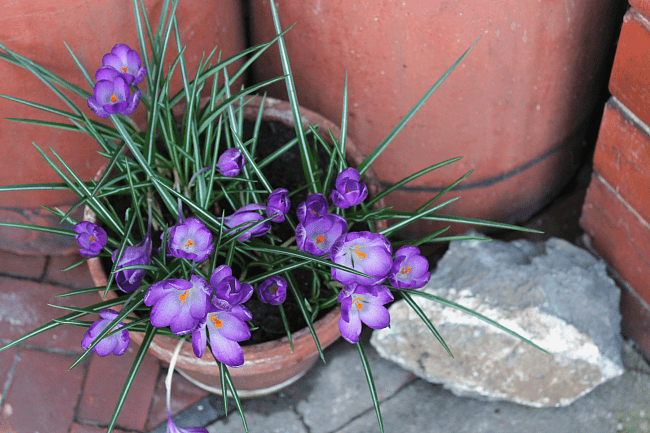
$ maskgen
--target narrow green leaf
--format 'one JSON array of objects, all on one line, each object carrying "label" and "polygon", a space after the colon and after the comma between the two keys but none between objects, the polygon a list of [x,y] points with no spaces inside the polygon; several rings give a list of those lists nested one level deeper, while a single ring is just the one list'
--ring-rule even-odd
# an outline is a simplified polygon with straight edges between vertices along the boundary
[{"label": "narrow green leaf", "polygon": [[368,359],[361,341],[358,341],[356,344],[358,351],[362,364],[368,385],[377,418],[380,431],[382,433],[384,432],[382,414],[381,416],[379,397],[378,399],[377,390],[373,378]]},{"label": "narrow green leaf", "polygon": [[457,309],[477,318],[497,328],[546,353],[550,353],[519,334],[507,328],[479,313],[475,311],[453,302],[426,292],[413,290],[390,288],[394,291],[398,291],[402,293],[407,292],[412,295],[416,295],[435,302]]},{"label": "narrow green leaf", "polygon": [[121,393],[119,397],[112,417],[107,428],[107,433],[111,433],[123,406],[134,379],[147,353],[147,351],[156,333],[157,329],[148,322],[143,339],[126,379]]},{"label": "narrow green leaf", "polygon": [[0,223],[0,227],[16,228],[29,230],[38,231],[60,235],[75,237],[78,234],[71,230],[69,230],[52,228],[44,226],[40,226],[27,224],[13,223]]},{"label": "narrow green leaf", "polygon": [[415,301],[411,297],[409,293],[405,292],[400,292],[401,295],[406,302],[420,318],[425,324],[433,334],[450,356],[454,358],[452,353],[442,337],[431,322],[426,315]]},{"label": "narrow green leaf", "polygon": [[294,350],[292,338],[288,322],[283,306],[281,304],[277,307],[279,307],[280,314],[282,319],[290,346],[290,347],[292,351]]},{"label": "narrow green leaf", "polygon": [[304,305],[303,300],[297,288],[297,284],[292,274],[288,272],[285,272],[284,275],[290,289],[298,305],[316,346],[323,363],[326,363],[326,361],[317,335],[312,322],[310,316],[306,310]]},{"label": "narrow green leaf", "polygon": [[381,154],[403,128],[424,104],[427,100],[449,75],[460,63],[467,55],[480,39],[480,36],[465,52],[436,82],[404,117],[388,135],[364,160],[357,168],[362,175]]}]

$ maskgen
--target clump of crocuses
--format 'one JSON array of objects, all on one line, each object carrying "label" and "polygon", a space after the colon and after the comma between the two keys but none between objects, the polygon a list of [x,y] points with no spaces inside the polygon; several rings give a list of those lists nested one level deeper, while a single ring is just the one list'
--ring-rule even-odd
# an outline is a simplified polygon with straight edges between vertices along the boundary
[{"label": "clump of crocuses", "polygon": [[135,90],[132,94],[131,86],[135,86],[143,80],[146,74],[146,68],[141,66],[141,60],[137,52],[124,44],[118,44],[113,47],[112,51],[104,56],[102,62],[103,66],[96,71],[95,78],[97,82],[94,87],[92,97],[87,98],[87,104],[94,114],[105,119],[113,114],[129,115],[136,109],[142,96],[140,90]]}]

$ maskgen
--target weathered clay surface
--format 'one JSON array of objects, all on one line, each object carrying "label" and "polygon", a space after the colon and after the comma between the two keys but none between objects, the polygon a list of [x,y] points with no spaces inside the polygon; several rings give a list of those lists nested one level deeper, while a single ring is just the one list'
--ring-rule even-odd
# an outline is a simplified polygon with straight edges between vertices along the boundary
[{"label": "weathered clay surface", "polygon": [[451,358],[413,311],[401,300],[390,307],[391,327],[374,332],[371,342],[380,355],[397,363],[430,382],[440,383],[457,395],[510,401],[536,407],[565,407],[603,382],[622,374],[619,302],[619,290],[607,275],[604,262],[597,260],[587,252],[561,239],[550,239],[546,243],[534,244],[526,241],[502,242],[461,241],[452,243],[449,250],[440,262],[428,285],[422,290],[474,310],[528,338],[549,352],[545,353],[466,313],[419,297],[413,296],[445,340],[455,357]]}]

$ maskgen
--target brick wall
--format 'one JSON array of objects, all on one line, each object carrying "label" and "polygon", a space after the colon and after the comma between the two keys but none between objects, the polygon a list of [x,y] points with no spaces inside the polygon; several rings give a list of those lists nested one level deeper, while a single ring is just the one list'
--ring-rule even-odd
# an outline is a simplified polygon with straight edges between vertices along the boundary
[{"label": "brick wall", "polygon": [[605,108],[594,156],[594,170],[591,183],[587,192],[580,222],[584,230],[591,236],[593,247],[615,270],[624,281],[621,305],[623,317],[622,330],[624,335],[634,339],[650,358],[650,126],[650,35],[650,0],[633,0],[624,20],[614,62],[609,88],[612,95]]}]

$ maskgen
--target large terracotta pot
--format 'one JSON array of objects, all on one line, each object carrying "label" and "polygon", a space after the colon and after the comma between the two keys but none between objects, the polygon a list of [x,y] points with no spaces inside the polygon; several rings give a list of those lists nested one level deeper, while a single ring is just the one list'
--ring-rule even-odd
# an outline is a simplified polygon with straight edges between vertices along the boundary
[{"label": "large terracotta pot", "polygon": [[[244,347],[245,365],[239,368],[229,368],[230,374],[240,397],[255,397],[272,393],[289,385],[304,375],[320,357],[308,328],[304,328],[296,333],[292,334],[294,350],[291,350],[287,337],[270,342]],[[214,393],[221,394],[219,369],[212,355],[208,350],[201,359],[195,357],[190,342],[186,342],[182,348],[176,365],[179,372],[199,387]],[[322,348],[326,348],[340,337],[338,322],[341,308],[337,307],[317,321],[314,326]],[[263,120],[280,122],[291,128],[295,128],[289,103],[268,97],[265,102]],[[178,341],[172,337],[155,336],[149,350],[152,355],[168,363]],[[303,124],[319,125],[321,131],[330,130],[336,139],[340,138],[341,131],[336,125],[313,111],[301,108],[301,115]],[[107,285],[107,277],[98,258],[88,260],[89,269],[96,287]],[[249,99],[243,110],[245,119],[256,120],[262,98],[256,96]],[[365,173],[363,181],[367,184],[370,196],[376,194],[379,189],[377,177],[371,168]],[[353,141],[348,138],[346,146],[348,162],[357,166],[362,160]],[[84,219],[95,223],[96,215],[86,207]],[[132,333],[131,338],[137,345],[143,341],[142,334]],[[375,225],[376,230],[381,230],[387,227],[386,221],[378,221]],[[381,199],[374,207],[382,207],[386,205]],[[331,144],[328,134],[322,134],[326,141]],[[101,177],[103,168],[95,177]],[[109,297],[115,297],[114,292],[110,292]]]},{"label": "large terracotta pot", "polygon": [[[374,164],[384,188],[427,166],[461,155],[463,160],[420,178],[388,197],[387,203],[398,209],[415,209],[466,172],[474,170],[473,174],[447,196],[463,196],[442,213],[511,222],[522,221],[541,208],[561,189],[574,172],[582,143],[583,131],[598,96],[604,58],[614,40],[615,12],[623,3],[615,0],[535,1],[507,0],[432,0],[394,1],[357,0],[324,2],[320,0],[276,0],[283,29],[295,23],[285,39],[300,103],[336,120],[341,117],[345,72],[349,80],[349,133],[364,154],[371,152],[447,69],[481,36],[480,41]],[[268,40],[275,34],[268,0],[251,0],[253,43]],[[277,49],[272,49],[256,64],[255,77],[258,82],[283,73]],[[269,94],[282,99],[287,92],[281,84],[269,86]],[[423,222],[413,229],[420,234],[433,231],[437,223]]]},{"label": "large terracotta pot", "polygon": [[[9,2],[4,6],[0,41],[14,51],[40,64],[61,77],[83,88],[91,90],[62,42],[67,42],[91,76],[101,64],[101,59],[116,43],[124,43],[139,51],[139,47],[131,2],[55,0],[51,1]],[[78,133],[22,124],[5,120],[5,118],[34,118],[59,122],[66,121],[61,118],[11,101],[1,100],[0,105],[0,185],[9,185],[61,181],[32,145],[32,141],[46,150],[51,146],[82,179],[90,179],[104,159],[96,153],[101,148],[89,137]],[[208,53],[218,44],[223,59],[245,49],[245,43],[240,3],[236,0],[214,0],[209,2],[180,2],[177,13],[182,42],[187,45],[185,55],[189,75],[193,76],[203,53]],[[59,220],[40,208],[41,204],[65,209],[76,201],[76,195],[68,191],[31,191],[12,193],[3,193],[0,197],[0,221],[44,225],[59,227]],[[31,231],[0,228],[0,249],[22,254],[66,254],[75,251],[74,239]],[[0,60],[1,89],[0,93],[66,110],[68,109],[40,80],[23,69]],[[154,30],[163,4],[162,0],[144,0]],[[172,85],[173,93],[182,87],[180,73],[177,69]],[[144,108],[140,106],[133,116],[139,124],[146,120]],[[171,44],[166,57],[168,67],[176,56],[175,44]],[[86,101],[73,97],[78,106],[85,107]]]}]

